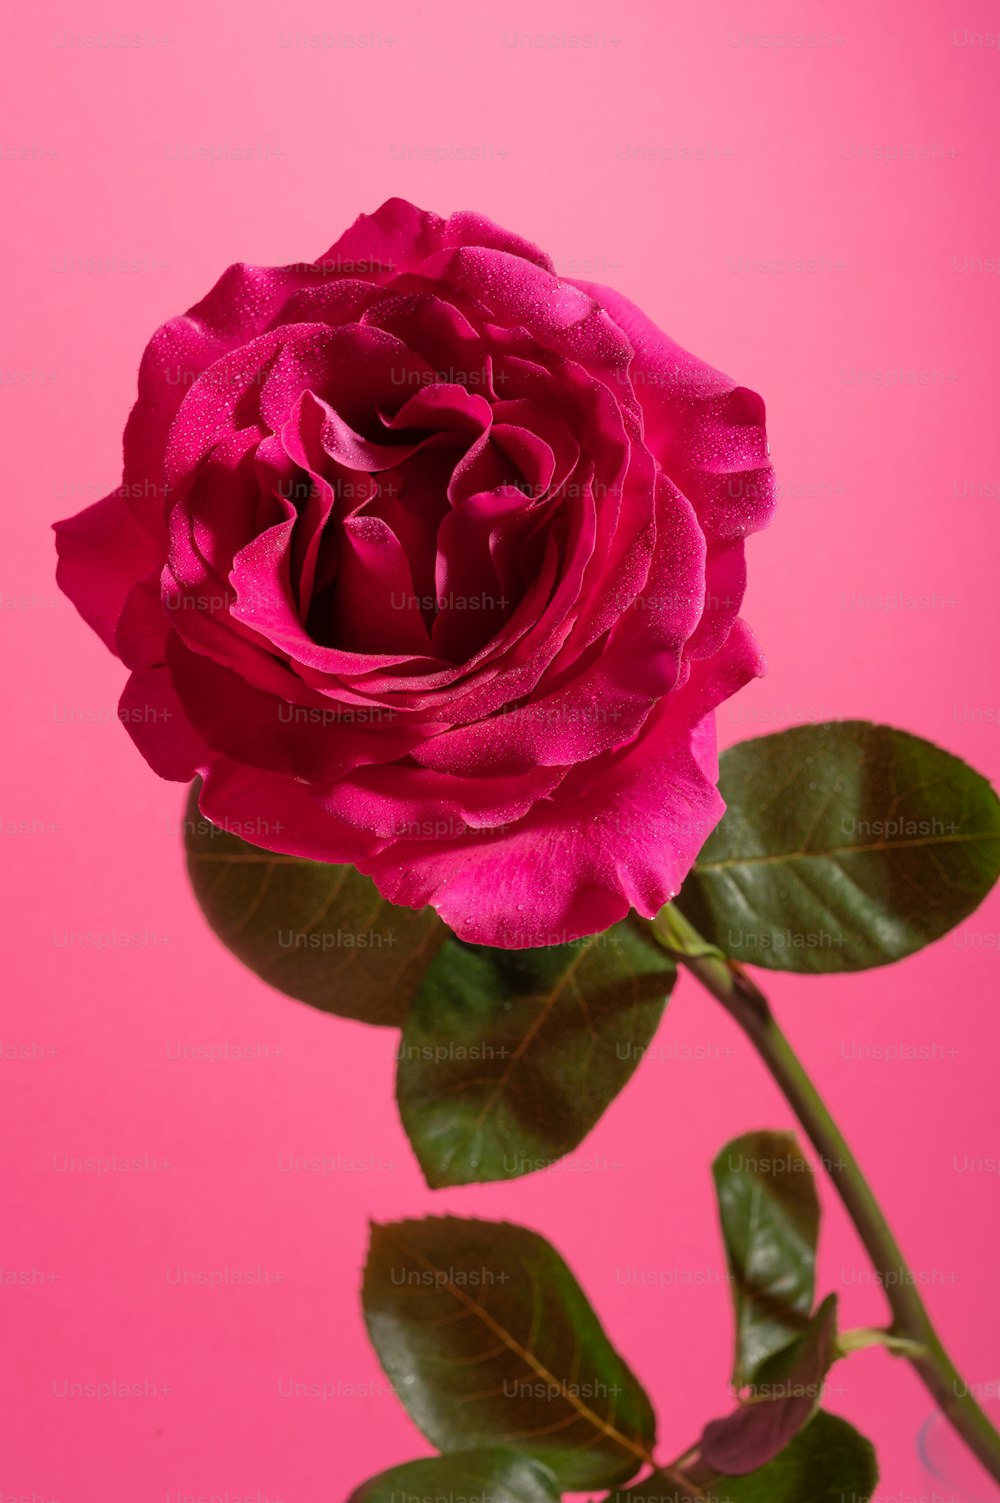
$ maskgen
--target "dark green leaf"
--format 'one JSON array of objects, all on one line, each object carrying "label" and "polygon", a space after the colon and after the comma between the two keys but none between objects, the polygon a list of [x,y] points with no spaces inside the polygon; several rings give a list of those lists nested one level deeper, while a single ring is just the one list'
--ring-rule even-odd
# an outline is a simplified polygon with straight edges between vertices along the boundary
[{"label": "dark green leaf", "polygon": [[450,931],[431,909],[416,911],[389,904],[380,897],[373,883],[350,866],[325,864],[263,850],[248,843],[238,834],[217,828],[199,812],[197,783],[191,788],[185,820],[185,841],[188,871],[195,895],[213,931],[241,962],[273,987],[324,1011],[372,1024],[400,1026],[423,972]]},{"label": "dark green leaf", "polygon": [[572,1491],[610,1485],[634,1475],[650,1456],[656,1424],[649,1401],[637,1380],[609,1342],[584,1293],[559,1255],[542,1237],[516,1225],[445,1217],[374,1226],[363,1286],[363,1302],[369,1334],[387,1374],[412,1419],[437,1449],[449,1451],[506,1445],[537,1458],[554,1472],[563,1488]]},{"label": "dark green leaf", "polygon": [[821,1411],[810,1422],[774,1460],[759,1470],[745,1476],[716,1478],[704,1488],[710,1503],[867,1503],[878,1481],[878,1473],[873,1446],[844,1420]]},{"label": "dark green leaf", "polygon": [[823,1383],[834,1358],[838,1298],[833,1294],[822,1303],[803,1335],[760,1365],[749,1394],[733,1414],[707,1424],[700,1443],[702,1460],[712,1471],[728,1475],[741,1475],[758,1470],[776,1457],[811,1418],[822,1399]]},{"label": "dark green leaf", "polygon": [[899,960],[944,935],[976,908],[1000,876],[1000,802],[989,784],[967,764],[925,740],[891,728],[860,720],[802,726],[739,744],[721,757],[720,787],[728,806],[726,815],[704,847],[676,902],[699,931],[732,958],[773,969],[816,973],[860,970]]},{"label": "dark green leaf", "polygon": [[352,1494],[347,1503],[437,1503],[550,1503],[559,1503],[560,1493],[555,1476],[538,1461],[508,1450],[495,1449],[458,1453],[415,1461],[391,1469],[365,1483]]},{"label": "dark green leaf", "polygon": [[604,933],[566,945],[517,951],[471,946],[450,938],[437,954],[417,994],[402,1036],[397,1089],[402,1119],[428,1181],[434,1187],[515,1178],[550,1165],[579,1145],[630,1078],[655,1032],[675,977],[675,962],[638,926],[626,920]]},{"label": "dark green leaf", "polygon": [[714,1161],[713,1172],[732,1286],[736,1328],[736,1350],[733,1377],[735,1386],[744,1387],[764,1361],[803,1332],[808,1322],[814,1297],[815,1259],[820,1210],[812,1171],[793,1133],[760,1131],[730,1141]]}]

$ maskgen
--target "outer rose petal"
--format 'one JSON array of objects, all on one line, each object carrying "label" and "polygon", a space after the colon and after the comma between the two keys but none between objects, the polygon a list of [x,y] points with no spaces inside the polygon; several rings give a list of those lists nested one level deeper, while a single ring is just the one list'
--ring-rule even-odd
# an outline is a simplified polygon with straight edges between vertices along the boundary
[{"label": "outer rose petal", "polygon": [[636,353],[627,378],[642,408],[645,439],[661,466],[693,504],[708,542],[706,610],[688,649],[693,656],[710,656],[724,643],[740,608],[745,586],[744,538],[768,525],[775,509],[775,481],[769,459],[763,399],[679,347],[640,310],[613,289],[578,281],[576,285],[600,301],[627,335]]},{"label": "outer rose petal", "polygon": [[342,777],[356,767],[407,756],[427,732],[409,727],[404,719],[373,707],[366,711],[308,695],[299,703],[257,689],[237,673],[186,646],[174,632],[167,643],[167,655],[179,703],[214,755],[239,760],[243,765],[297,779],[323,781]]},{"label": "outer rose petal", "polygon": [[315,286],[321,279],[319,272],[302,267],[261,267],[238,263],[229,267],[208,294],[184,315],[167,321],[154,333],[143,355],[139,371],[138,394],[124,432],[124,483],[135,520],[155,538],[163,538],[165,504],[170,498],[163,471],[167,437],[181,404],[192,383],[223,355],[244,345],[271,326],[290,297],[299,289]]},{"label": "outer rose petal", "polygon": [[554,267],[549,257],[534,244],[498,225],[485,216],[472,211],[459,211],[452,214],[444,225],[441,244],[445,246],[461,246],[470,245],[503,251],[530,261],[554,274]]},{"label": "outer rose petal", "polygon": [[130,512],[118,493],[112,493],[78,515],[54,524],[59,558],[56,582],[112,652],[119,655],[115,639],[117,623],[132,587],[162,565],[162,554],[155,542],[133,522]]},{"label": "outer rose petal", "polygon": [[213,754],[189,721],[174,688],[168,669],[163,665],[133,672],[119,701],[119,716],[142,755],[157,774],[167,780],[189,782],[209,761]]},{"label": "outer rose petal", "polygon": [[686,687],[664,698],[638,740],[629,747],[573,769],[551,799],[538,803],[523,820],[497,836],[437,843],[399,842],[359,865],[388,900],[417,908],[431,903],[462,940],[505,948],[525,948],[567,942],[605,929],[626,916],[630,908],[649,918],[676,894],[703,843],[725,810],[716,786],[714,708],[765,668],[750,629],[738,621],[721,653],[709,661],[696,663]]},{"label": "outer rose petal", "polygon": [[663,468],[690,498],[710,539],[730,540],[767,527],[775,508],[775,487],[764,426],[765,412],[762,399],[676,344],[639,309],[615,290],[582,281],[576,285],[599,301],[628,336],[635,353],[627,378],[642,408],[646,441]]},{"label": "outer rose petal", "polygon": [[502,251],[532,262],[551,272],[552,262],[537,246],[479,214],[469,211],[458,211],[444,221],[436,214],[418,209],[406,200],[396,197],[386,201],[371,215],[362,214],[318,262],[324,269],[349,275],[366,275],[381,280],[416,268],[441,249],[473,246]]},{"label": "outer rose petal", "polygon": [[202,813],[224,829],[228,822],[267,822],[269,835],[255,835],[254,843],[265,848],[333,863],[360,864],[361,860],[385,846],[386,840],[351,826],[322,808],[313,798],[309,786],[293,779],[245,767],[225,759],[214,761],[203,769],[204,781],[199,800]]},{"label": "outer rose petal", "polygon": [[539,799],[551,794],[563,779],[568,769],[537,767],[519,776],[500,779],[455,776],[408,765],[388,764],[363,767],[315,794],[326,810],[363,829],[398,838],[438,840],[470,829],[487,831],[521,819]]},{"label": "outer rose petal", "polygon": [[439,248],[444,221],[434,213],[421,210],[406,200],[396,197],[386,201],[371,215],[361,214],[318,261],[322,267],[335,273],[365,276],[382,282],[419,263]]}]

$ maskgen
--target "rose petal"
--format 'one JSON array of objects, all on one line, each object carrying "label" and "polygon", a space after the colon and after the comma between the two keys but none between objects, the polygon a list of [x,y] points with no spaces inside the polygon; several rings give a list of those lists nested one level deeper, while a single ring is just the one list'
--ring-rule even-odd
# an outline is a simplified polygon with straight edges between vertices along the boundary
[{"label": "rose petal", "polygon": [[738,622],[722,655],[696,666],[685,689],[666,697],[635,744],[572,770],[553,797],[536,805],[524,819],[504,833],[430,844],[406,840],[358,864],[388,900],[417,908],[431,903],[462,940],[510,949],[567,942],[606,929],[633,909],[649,918],[676,894],[697,853],[724,810],[714,782],[714,725],[711,710],[764,667],[750,631]]},{"label": "rose petal", "polygon": [[186,716],[215,753],[292,778],[317,782],[339,778],[360,766],[407,756],[429,730],[413,725],[381,707],[334,704],[314,696],[292,700],[258,690],[237,674],[189,648],[173,633],[168,644],[170,674]]},{"label": "rose petal", "polygon": [[132,672],[119,702],[119,716],[140,752],[157,775],[170,781],[189,782],[211,762],[211,750],[187,717],[167,665]]},{"label": "rose petal", "polygon": [[136,525],[120,494],[113,492],[76,516],[54,524],[58,557],[57,582],[83,617],[111,651],[117,654],[116,629],[128,595],[136,583],[161,567],[162,555],[148,533]]}]

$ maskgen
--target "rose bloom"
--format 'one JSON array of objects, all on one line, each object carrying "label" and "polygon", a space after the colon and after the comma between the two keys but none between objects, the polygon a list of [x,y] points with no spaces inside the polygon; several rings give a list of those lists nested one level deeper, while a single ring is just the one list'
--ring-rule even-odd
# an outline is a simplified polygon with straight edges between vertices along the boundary
[{"label": "rose bloom", "polygon": [[761,399],[682,350],[616,291],[560,278],[538,248],[470,211],[443,219],[396,198],[356,222],[318,262],[274,268],[233,265],[201,303],[156,331],[141,361],[138,397],[125,430],[123,485],[57,529],[60,585],[130,672],[119,715],[150,766],[166,779],[202,777],[201,810],[220,825],[265,821],[265,847],[320,861],[356,864],[393,903],[433,906],[462,939],[511,948],[566,941],[605,929],[633,908],[648,918],[674,895],[720,814],[713,710],[764,666],[750,631],[736,616],[745,585],[744,537],[770,520],[774,497]]}]

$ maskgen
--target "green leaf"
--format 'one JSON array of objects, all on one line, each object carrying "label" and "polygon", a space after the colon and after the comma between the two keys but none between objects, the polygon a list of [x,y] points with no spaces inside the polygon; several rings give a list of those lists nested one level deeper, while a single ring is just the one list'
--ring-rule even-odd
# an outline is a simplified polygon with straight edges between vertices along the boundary
[{"label": "green leaf", "polygon": [[390,1381],[414,1422],[439,1451],[507,1446],[532,1456],[550,1468],[564,1490],[577,1491],[627,1480],[650,1458],[656,1422],[647,1396],[611,1343],[566,1263],[543,1237],[513,1224],[443,1217],[374,1226],[363,1286],[363,1302],[368,1332]]},{"label": "green leaf", "polygon": [[775,1459],[759,1470],[744,1476],[718,1478],[703,1486],[710,1503],[866,1503],[877,1485],[878,1473],[874,1450],[870,1443],[841,1418],[820,1411]]},{"label": "green leaf", "polygon": [[405,1025],[399,1056],[397,1092],[402,1119],[429,1184],[434,1187],[510,1179],[547,1167],[579,1145],[628,1081],[654,1035],[676,975],[674,961],[637,925],[625,920],[604,933],[566,945],[515,951],[469,945],[449,938],[426,973]]},{"label": "green leaf", "polygon": [[737,1476],[755,1471],[772,1461],[812,1417],[822,1399],[823,1381],[835,1358],[837,1296],[831,1294],[822,1304],[801,1336],[760,1365],[749,1394],[733,1414],[707,1424],[699,1445],[703,1462],[714,1472]]},{"label": "green leaf", "polygon": [[535,1460],[508,1450],[494,1449],[459,1453],[414,1461],[391,1469],[365,1483],[352,1494],[347,1503],[437,1503],[539,1503],[559,1503],[560,1493],[556,1477],[544,1466]]},{"label": "green leaf", "polygon": [[698,931],[732,958],[773,969],[813,973],[855,971],[899,960],[944,935],[975,909],[1000,876],[1000,802],[990,785],[966,763],[928,742],[901,731],[861,720],[802,726],[739,744],[721,757],[720,787],[728,807],[725,817],[705,845],[676,902]]},{"label": "green leaf", "polygon": [[712,1166],[732,1287],[736,1329],[736,1351],[733,1376],[735,1387],[744,1387],[765,1360],[801,1334],[808,1324],[815,1289],[815,1260],[820,1211],[813,1173],[793,1133],[758,1131],[739,1137],[725,1146]]},{"label": "green leaf", "polygon": [[230,831],[220,829],[199,813],[199,783],[193,784],[184,823],[188,873],[198,902],[213,931],[243,964],[276,989],[324,1011],[371,1024],[400,1026],[425,968],[450,932],[431,909],[416,911],[389,904],[378,893],[372,881],[350,866],[325,864],[259,849]]}]

